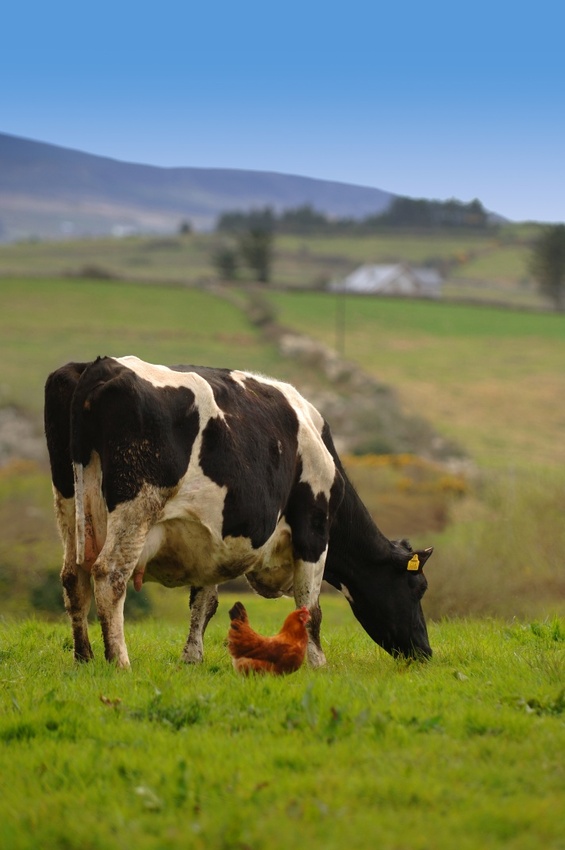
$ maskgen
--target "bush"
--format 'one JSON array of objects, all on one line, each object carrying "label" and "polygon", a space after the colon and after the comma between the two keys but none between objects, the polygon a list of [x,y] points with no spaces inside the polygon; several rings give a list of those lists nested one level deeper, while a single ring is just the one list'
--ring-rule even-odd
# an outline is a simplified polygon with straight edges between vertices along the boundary
[{"label": "bush", "polygon": [[[57,571],[51,569],[45,575],[42,581],[30,590],[30,602],[35,610],[51,616],[58,616],[64,613],[63,592],[60,577]],[[139,592],[127,592],[124,610],[126,619],[137,620],[149,615],[153,609],[147,590],[143,589]],[[95,612],[94,603],[91,608],[90,618],[94,620]]]}]

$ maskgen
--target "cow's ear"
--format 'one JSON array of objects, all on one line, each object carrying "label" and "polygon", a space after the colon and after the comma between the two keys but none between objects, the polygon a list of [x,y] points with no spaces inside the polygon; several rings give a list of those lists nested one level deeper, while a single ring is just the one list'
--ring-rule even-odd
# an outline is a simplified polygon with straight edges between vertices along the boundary
[{"label": "cow's ear", "polygon": [[418,550],[407,557],[406,566],[406,570],[413,572],[421,572],[426,562],[433,552],[433,546],[423,550]]}]

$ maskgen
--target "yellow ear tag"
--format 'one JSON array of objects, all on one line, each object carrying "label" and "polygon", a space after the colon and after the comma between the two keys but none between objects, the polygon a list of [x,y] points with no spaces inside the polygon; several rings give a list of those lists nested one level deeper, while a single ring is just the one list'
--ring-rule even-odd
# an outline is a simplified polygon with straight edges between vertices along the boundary
[{"label": "yellow ear tag", "polygon": [[407,564],[407,569],[411,571],[416,571],[419,569],[420,563],[418,554],[414,554]]}]

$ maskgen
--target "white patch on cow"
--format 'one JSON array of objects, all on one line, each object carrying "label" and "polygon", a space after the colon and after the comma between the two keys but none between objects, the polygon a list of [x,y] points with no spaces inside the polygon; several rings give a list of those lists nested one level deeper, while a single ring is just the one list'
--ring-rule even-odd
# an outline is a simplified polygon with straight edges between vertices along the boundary
[{"label": "white patch on cow", "polygon": [[258,373],[246,372],[239,370],[233,370],[229,375],[238,383],[245,388],[247,379],[252,379],[264,384],[278,389],[287,399],[292,407],[297,413],[299,417],[303,417],[312,423],[321,435],[324,424],[324,419],[316,408],[300,394],[298,390],[291,384],[271,378]]},{"label": "white patch on cow", "polygon": [[244,388],[246,388],[246,383],[247,378],[252,377],[259,381],[263,380],[258,376],[256,376],[251,373],[247,373],[240,370],[234,370],[230,372],[230,377],[237,383]]},{"label": "white patch on cow", "polygon": [[321,436],[324,425],[324,419],[317,409],[298,392],[295,387],[290,384],[266,378],[257,378],[264,383],[277,388],[285,397],[297,415],[299,425],[298,438],[298,450],[302,460],[303,466],[301,481],[306,482],[310,485],[314,494],[324,493],[328,499],[335,476],[335,463],[329,451],[323,442]]},{"label": "white patch on cow", "polygon": [[299,428],[298,439],[298,452],[302,460],[303,468],[300,480],[309,484],[315,496],[322,492],[329,499],[330,493],[335,477],[335,464],[332,457],[320,438],[318,432],[314,430],[311,424],[301,423]]},{"label": "white patch on cow", "polygon": [[76,562],[85,569],[89,571],[101,550],[106,536],[106,524],[107,510],[101,490],[101,484],[102,480],[100,458],[97,452],[92,451],[90,463],[85,467],[78,463],[73,463],[73,469],[76,505],[75,514]]},{"label": "white patch on cow", "polygon": [[340,590],[341,592],[350,604],[353,604],[353,598],[347,586],[342,583],[340,585]]},{"label": "white patch on cow", "polygon": [[224,419],[224,413],[216,404],[211,386],[203,377],[192,371],[177,371],[166,366],[147,363],[132,355],[113,359],[130,369],[141,378],[147,381],[157,388],[171,387],[175,388],[184,387],[192,390],[195,394],[201,421],[201,425],[211,418],[219,417]]}]

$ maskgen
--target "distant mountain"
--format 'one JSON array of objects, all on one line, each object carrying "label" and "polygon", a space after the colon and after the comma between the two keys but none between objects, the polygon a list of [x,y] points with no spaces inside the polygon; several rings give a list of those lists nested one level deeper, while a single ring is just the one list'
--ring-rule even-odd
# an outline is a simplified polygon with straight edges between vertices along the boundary
[{"label": "distant mountain", "polygon": [[243,170],[187,167],[167,168],[128,163],[0,133],[0,241],[34,238],[50,239],[109,234],[120,235],[139,232],[175,232],[183,221],[189,221],[196,230],[212,229],[219,215],[226,212],[270,206],[277,212],[308,204],[328,216],[359,218],[385,211],[395,196],[379,189],[276,173]]}]

